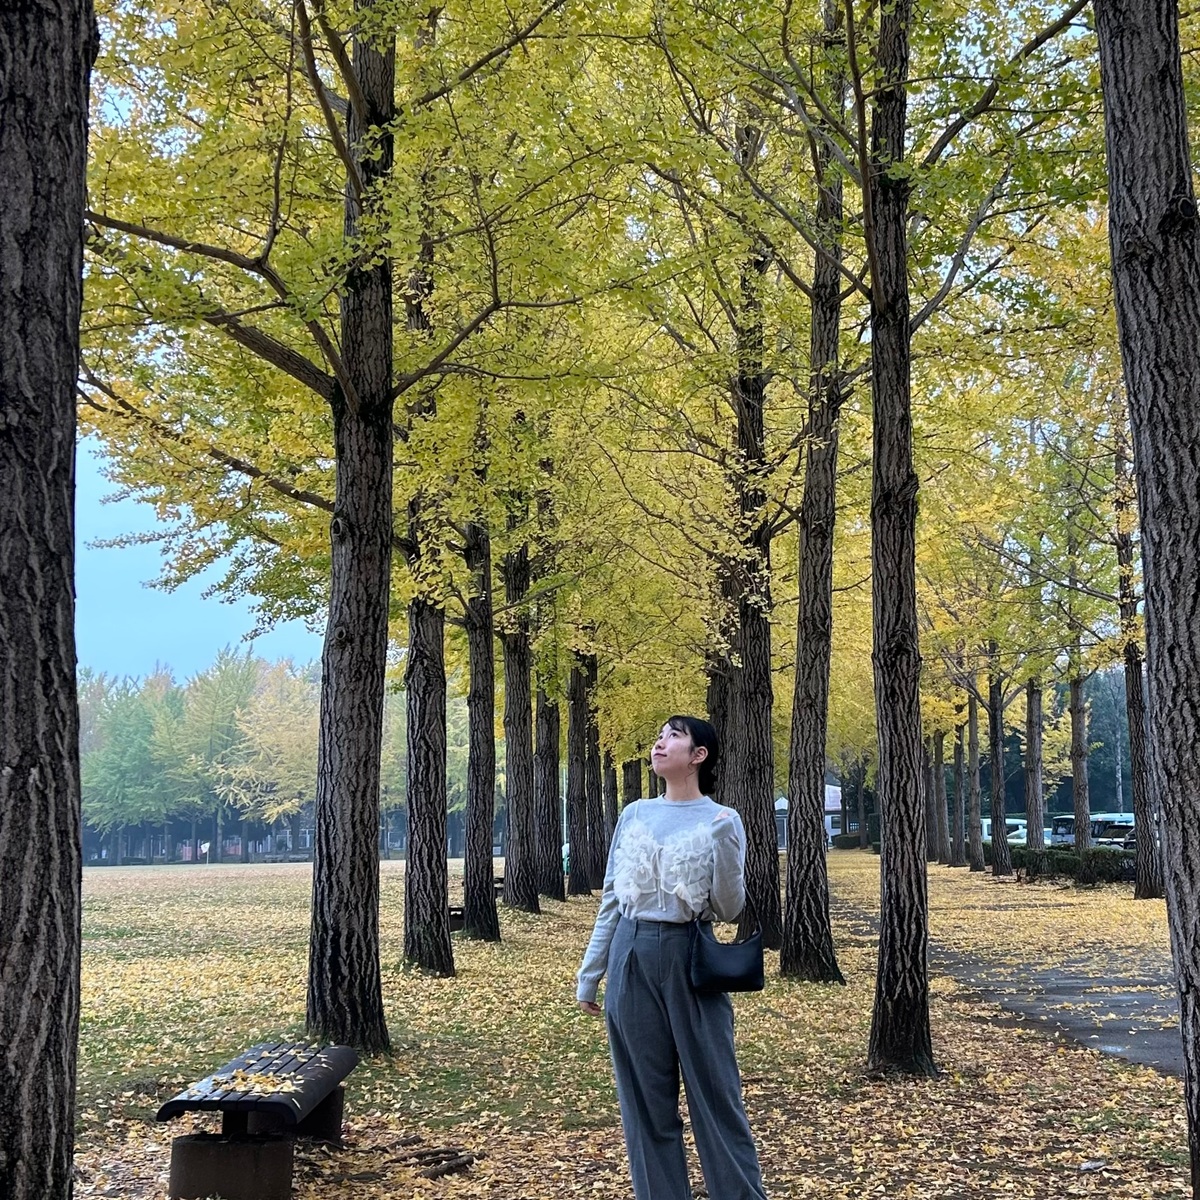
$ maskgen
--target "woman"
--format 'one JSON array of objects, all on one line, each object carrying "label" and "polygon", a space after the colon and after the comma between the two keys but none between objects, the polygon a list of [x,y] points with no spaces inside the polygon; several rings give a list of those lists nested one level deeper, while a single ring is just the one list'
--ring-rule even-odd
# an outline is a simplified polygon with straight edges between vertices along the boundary
[{"label": "woman", "polygon": [[[605,1016],[636,1200],[691,1200],[679,1107],[679,1082],[681,1073],[709,1200],[765,1200],[756,1150],[743,1107],[733,1039],[733,1010],[727,994],[701,995],[690,989],[688,962],[692,920],[735,920],[744,905],[745,832],[738,813],[709,799],[719,761],[716,733],[708,722],[689,716],[671,716],[652,749],[652,768],[666,783],[666,794],[626,805],[614,831],[598,918],[578,976],[577,1000],[585,1013]],[[608,971],[604,1010],[596,1001],[598,984]]]}]

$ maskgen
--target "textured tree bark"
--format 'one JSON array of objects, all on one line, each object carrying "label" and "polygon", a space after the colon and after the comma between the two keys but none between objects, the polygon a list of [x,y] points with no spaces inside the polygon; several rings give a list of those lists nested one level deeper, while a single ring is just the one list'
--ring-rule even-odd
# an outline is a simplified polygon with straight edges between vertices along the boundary
[{"label": "textured tree bark", "polygon": [[511,907],[533,913],[540,912],[536,863],[536,827],[533,791],[534,772],[533,755],[532,649],[527,599],[531,577],[528,547],[523,545],[504,557],[503,570],[506,603],[510,611],[509,623],[501,635],[504,663],[504,718],[508,815],[504,887],[504,902]]},{"label": "textured tree bark", "polygon": [[[1003,719],[1004,709],[1003,683],[998,671],[993,667],[989,674],[988,713],[988,733],[989,737],[991,839],[994,876],[1012,874],[1011,852],[1007,839],[1007,825],[1005,807],[1005,782],[1006,778]],[[990,655],[994,660],[995,650],[994,645]]]},{"label": "textured tree bark", "polygon": [[[836,959],[831,929],[824,823],[824,793],[832,632],[832,578],[839,426],[843,392],[838,356],[840,331],[843,192],[841,171],[830,169],[830,149],[819,139],[813,168],[818,183],[817,226],[824,253],[816,256],[813,274],[810,330],[809,429],[799,526],[799,594],[793,698],[788,767],[788,847],[780,965],[781,975],[812,981],[845,982]],[[839,118],[844,110],[845,70],[839,54],[824,74],[828,101]],[[837,0],[826,0],[823,11],[826,40],[833,41],[841,27],[841,9]]]},{"label": "textured tree bark", "polygon": [[642,797],[642,771],[640,759],[625,760],[622,767],[621,803],[622,807]]},{"label": "textured tree bark", "polygon": [[937,859],[940,864],[949,865],[951,858],[950,836],[944,758],[945,732],[940,730],[933,735],[933,789],[936,812],[937,844]]},{"label": "textured tree bark", "polygon": [[648,766],[648,777],[647,796],[652,797],[662,794],[664,789],[662,782],[653,770],[652,766]]},{"label": "textured tree bark", "polygon": [[74,627],[74,494],[75,384],[78,377],[89,77],[98,44],[92,5],[84,0],[50,0],[0,7],[0,238],[0,609],[0,1194],[8,1200],[67,1200],[71,1196],[80,976],[81,851],[78,713]]},{"label": "textured tree bark", "polygon": [[[342,355],[354,396],[347,396],[338,385],[331,401],[335,449],[336,505],[331,527],[330,605],[323,650],[312,911],[306,1025],[312,1036],[374,1052],[389,1048],[380,983],[378,916],[379,892],[378,837],[381,739],[387,652],[393,510],[393,300],[390,261],[374,259],[351,270],[340,293]],[[388,126],[394,107],[394,48],[356,36],[353,45],[354,66],[371,113],[350,107],[347,141],[367,187],[391,174],[394,144]],[[346,236],[357,237],[362,213],[354,189],[347,185],[345,209]]]},{"label": "textured tree bark", "polygon": [[536,824],[538,890],[541,895],[561,901],[565,899],[565,887],[562,863],[563,825],[559,778],[560,719],[558,705],[540,687],[537,692],[535,727],[534,802]]},{"label": "textured tree bark", "polygon": [[1131,507],[1135,495],[1123,429],[1118,428],[1115,458],[1115,486],[1116,546],[1118,566],[1118,600],[1123,642],[1123,660],[1127,721],[1129,730],[1132,804],[1136,828],[1142,832],[1135,842],[1135,899],[1162,898],[1165,894],[1159,836],[1159,805],[1151,785],[1146,728],[1146,707],[1141,647],[1136,633],[1139,600],[1134,583],[1134,551]]},{"label": "textured tree bark", "polygon": [[468,650],[468,744],[463,931],[465,937],[498,942],[501,936],[494,890],[493,849],[496,763],[495,740],[495,674],[491,544],[487,527],[479,522],[469,522],[464,529],[464,559],[472,578],[471,593],[463,610]]},{"label": "textured tree bark", "polygon": [[[708,710],[708,720],[716,732],[716,743],[720,746],[721,760],[712,797],[719,804],[733,805],[740,754],[737,739],[730,736],[730,724],[735,692],[743,672],[732,660],[732,643],[738,639],[731,612],[736,611],[737,603],[730,564],[718,560],[720,618],[716,620],[715,641],[728,648],[719,653],[709,649],[704,660],[704,675],[708,681],[704,702]],[[647,762],[650,775],[648,796],[659,796],[659,783],[652,760]]]},{"label": "textured tree bark", "polygon": [[986,870],[982,844],[982,794],[981,790],[978,703],[973,690],[968,697],[968,783],[969,795],[967,817],[967,840],[969,869],[974,872]]},{"label": "textured tree bark", "polygon": [[1040,680],[1032,677],[1026,684],[1026,743],[1025,766],[1025,798],[1027,829],[1027,848],[1041,853],[1045,847],[1044,801],[1043,788],[1043,695]]},{"label": "textured tree bark", "polygon": [[446,680],[444,658],[444,610],[418,596],[409,604],[409,644],[406,668],[406,696],[408,740],[407,802],[409,823],[405,886],[404,956],[428,974],[451,977],[455,972],[449,926],[446,839]]},{"label": "textured tree bark", "polygon": [[879,753],[877,794],[881,817],[881,906],[877,980],[868,1053],[869,1069],[934,1074],[929,1021],[927,952],[928,928],[924,802],[921,773],[920,655],[915,583],[915,528],[919,482],[912,463],[912,442],[907,231],[909,183],[905,172],[894,169],[904,159],[911,0],[900,0],[880,10],[868,185],[870,216],[866,223],[870,259],[873,411],[872,539],[873,657]]},{"label": "textured tree bark", "polygon": [[955,732],[954,759],[954,801],[950,866],[961,867],[967,865],[966,846],[966,776],[964,748],[964,725],[957,725]]},{"label": "textured tree bark", "polygon": [[1081,853],[1091,847],[1086,703],[1083,694],[1083,677],[1077,673],[1070,678],[1070,702],[1069,707],[1071,734],[1072,792],[1075,820],[1075,852]]},{"label": "textured tree bark", "polygon": [[1200,341],[1200,251],[1180,56],[1177,5],[1170,0],[1096,0],[1095,11],[1100,54],[1109,172],[1110,233],[1118,324],[1133,437],[1143,554],[1152,792],[1161,804],[1167,910],[1179,993],[1193,1196],[1200,1197],[1200,871],[1200,773],[1195,750],[1200,733],[1200,658],[1197,567],[1200,557],[1200,375],[1195,350]]},{"label": "textured tree bark", "polygon": [[588,845],[589,835],[586,788],[587,733],[588,714],[586,681],[582,665],[576,657],[572,665],[568,681],[567,698],[568,714],[567,749],[567,815],[569,851],[569,867],[567,891],[569,895],[586,895],[603,881],[593,879],[590,867],[592,857]]},{"label": "textured tree bark", "polygon": [[606,831],[606,841],[610,844],[618,817],[618,781],[616,768],[610,750],[604,750],[602,758],[602,780],[603,802]]}]

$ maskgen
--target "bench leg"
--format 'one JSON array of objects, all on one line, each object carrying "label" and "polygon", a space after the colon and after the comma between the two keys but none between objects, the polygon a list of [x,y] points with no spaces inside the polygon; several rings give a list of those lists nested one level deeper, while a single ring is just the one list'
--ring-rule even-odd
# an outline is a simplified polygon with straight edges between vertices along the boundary
[{"label": "bench leg", "polygon": [[296,1126],[296,1135],[320,1141],[340,1143],[342,1139],[342,1129],[345,1089],[344,1084],[340,1084]]},{"label": "bench leg", "polygon": [[243,1136],[248,1133],[248,1118],[250,1114],[244,1111],[234,1111],[222,1110],[222,1136],[226,1137]]},{"label": "bench leg", "polygon": [[218,1196],[225,1200],[290,1200],[293,1168],[293,1143],[291,1139],[233,1140],[212,1134],[194,1134],[173,1138],[168,1193],[171,1200],[198,1200]]}]

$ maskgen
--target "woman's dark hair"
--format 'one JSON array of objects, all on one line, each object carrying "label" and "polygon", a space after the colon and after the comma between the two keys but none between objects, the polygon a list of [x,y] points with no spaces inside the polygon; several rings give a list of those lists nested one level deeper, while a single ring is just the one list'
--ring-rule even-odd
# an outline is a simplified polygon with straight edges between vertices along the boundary
[{"label": "woman's dark hair", "polygon": [[707,751],[707,756],[699,765],[699,787],[702,793],[710,796],[716,782],[720,755],[718,738],[715,729],[707,720],[687,715],[673,715],[667,719],[666,724],[673,730],[687,734],[696,748],[704,747]]}]

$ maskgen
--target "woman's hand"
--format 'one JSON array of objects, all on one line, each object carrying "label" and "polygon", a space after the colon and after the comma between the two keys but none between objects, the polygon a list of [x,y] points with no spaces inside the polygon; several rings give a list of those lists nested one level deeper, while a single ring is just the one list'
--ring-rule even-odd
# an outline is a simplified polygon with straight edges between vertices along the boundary
[{"label": "woman's hand", "polygon": [[602,1008],[600,1004],[593,1001],[578,1001],[580,1010],[589,1015],[594,1016],[602,1016]]}]

